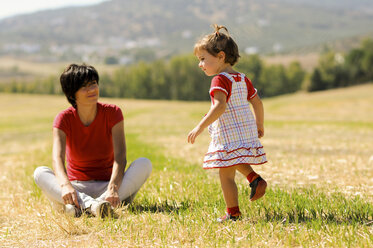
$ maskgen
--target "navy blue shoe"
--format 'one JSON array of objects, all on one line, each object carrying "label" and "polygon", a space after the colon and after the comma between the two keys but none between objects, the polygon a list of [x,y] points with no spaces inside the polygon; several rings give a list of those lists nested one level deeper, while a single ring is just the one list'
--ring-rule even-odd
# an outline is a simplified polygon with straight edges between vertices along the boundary
[{"label": "navy blue shoe", "polygon": [[251,191],[250,197],[250,201],[254,201],[259,199],[263,196],[264,196],[267,185],[267,182],[259,176],[257,178],[250,183]]}]

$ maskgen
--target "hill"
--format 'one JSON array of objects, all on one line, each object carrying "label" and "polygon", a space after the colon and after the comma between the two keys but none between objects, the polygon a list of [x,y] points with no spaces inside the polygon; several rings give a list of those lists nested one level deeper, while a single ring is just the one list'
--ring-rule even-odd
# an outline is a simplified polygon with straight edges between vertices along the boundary
[{"label": "hill", "polygon": [[222,0],[192,0],[188,1],[176,0],[147,0],[141,1],[119,0],[110,0],[97,5],[84,7],[75,7],[44,11],[0,20],[0,55],[27,55],[35,59],[47,61],[79,59],[92,61],[96,60],[101,61],[106,57],[115,57],[115,62],[126,63],[140,59],[147,60],[179,53],[190,52],[194,42],[201,35],[212,31],[210,25],[215,22],[227,26],[243,51],[264,53],[285,52],[316,46],[328,42],[355,36],[372,35],[371,25],[373,14],[373,2],[368,0],[344,1],[334,0],[325,1],[319,0],[268,0],[259,2],[243,0],[233,0],[228,3]]}]

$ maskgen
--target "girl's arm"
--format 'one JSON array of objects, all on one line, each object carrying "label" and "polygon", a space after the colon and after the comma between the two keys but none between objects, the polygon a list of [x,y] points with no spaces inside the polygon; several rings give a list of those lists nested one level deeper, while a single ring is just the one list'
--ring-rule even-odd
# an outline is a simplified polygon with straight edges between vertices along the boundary
[{"label": "girl's arm", "polygon": [[66,139],[66,134],[61,130],[57,128],[53,128],[53,150],[52,155],[54,172],[58,182],[60,183],[61,189],[61,194],[64,204],[75,204],[76,207],[79,207],[79,205],[76,191],[71,184],[68,178],[65,167],[65,161]]},{"label": "girl's arm", "polygon": [[264,109],[263,104],[259,96],[257,95],[249,101],[252,104],[256,120],[257,127],[258,131],[258,138],[260,138],[264,136]]},{"label": "girl's arm", "polygon": [[223,92],[219,91],[215,91],[214,94],[214,104],[207,114],[206,115],[200,122],[188,135],[188,143],[194,144],[192,143],[194,143],[197,136],[202,133],[203,130],[212,123],[220,117],[225,111],[227,105],[226,102],[226,96]]},{"label": "girl's arm", "polygon": [[109,182],[106,194],[106,200],[110,202],[113,207],[120,205],[120,200],[118,192],[120,186],[122,182],[127,162],[126,155],[126,146],[124,130],[124,123],[122,120],[112,127],[112,137],[114,153],[114,161],[112,171],[111,178]]}]

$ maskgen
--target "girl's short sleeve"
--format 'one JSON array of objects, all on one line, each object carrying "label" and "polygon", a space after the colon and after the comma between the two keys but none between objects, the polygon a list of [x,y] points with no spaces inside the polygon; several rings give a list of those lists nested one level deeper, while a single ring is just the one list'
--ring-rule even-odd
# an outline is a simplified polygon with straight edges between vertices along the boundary
[{"label": "girl's short sleeve", "polygon": [[255,88],[254,87],[251,81],[251,80],[246,77],[245,76],[245,80],[247,87],[248,95],[247,99],[250,100],[254,98],[257,94],[257,89]]},{"label": "girl's short sleeve", "polygon": [[217,75],[212,79],[210,88],[209,92],[211,97],[213,98],[214,96],[214,92],[216,91],[220,91],[227,95],[227,101],[228,101],[231,94],[232,86],[232,84],[230,80],[224,76],[222,75]]}]

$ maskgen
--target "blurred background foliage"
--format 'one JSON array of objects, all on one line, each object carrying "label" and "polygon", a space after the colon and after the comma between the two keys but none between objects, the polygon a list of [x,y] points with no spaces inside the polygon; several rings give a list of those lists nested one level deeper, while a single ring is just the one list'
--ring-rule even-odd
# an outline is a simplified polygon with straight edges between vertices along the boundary
[{"label": "blurred background foliage", "polygon": [[[311,73],[306,72],[298,62],[294,61],[287,66],[279,64],[266,65],[259,55],[243,55],[234,69],[246,74],[250,78],[262,97],[269,97],[296,92],[300,90],[313,91],[323,90],[365,83],[373,80],[373,40],[365,39],[359,48],[355,48],[344,54],[327,49],[321,54],[318,64]],[[100,81],[101,96],[107,97],[153,99],[190,100],[209,100],[208,92],[211,78],[207,77],[198,66],[198,60],[192,54],[175,56],[168,60],[157,60],[149,62],[142,61],[128,66],[121,66],[112,73],[102,73]],[[30,82],[15,80],[6,84],[0,84],[0,91],[7,92],[53,94],[61,94],[58,78],[58,75],[37,79]],[[12,69],[17,73],[17,68]]]}]

